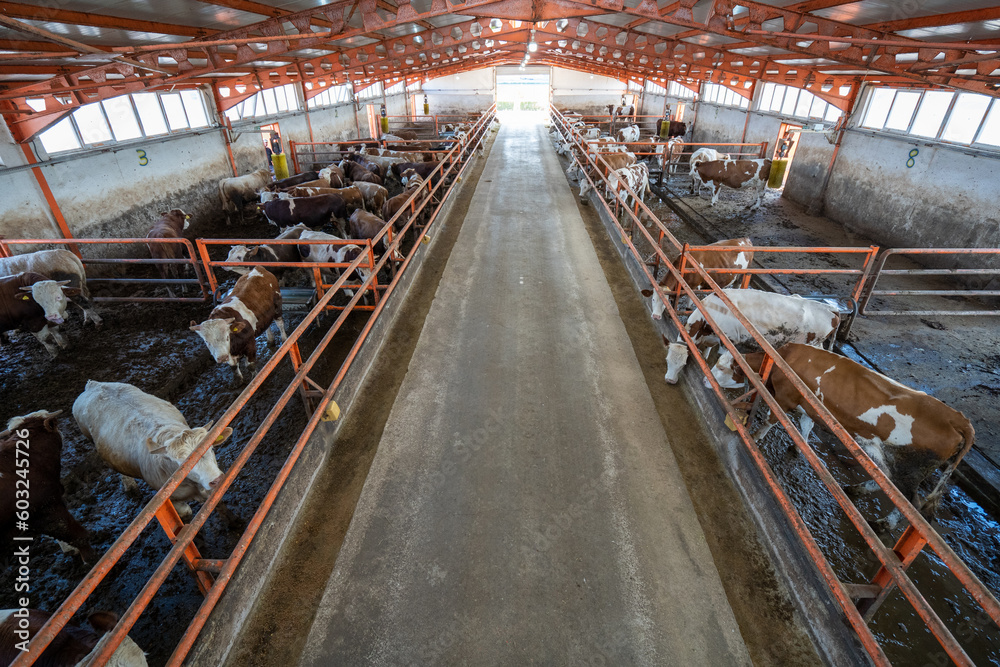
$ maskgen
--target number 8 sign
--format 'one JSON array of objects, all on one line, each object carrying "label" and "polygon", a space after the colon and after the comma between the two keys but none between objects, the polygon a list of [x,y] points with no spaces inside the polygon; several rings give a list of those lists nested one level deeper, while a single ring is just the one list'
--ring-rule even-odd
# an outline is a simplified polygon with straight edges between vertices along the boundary
[{"label": "number 8 sign", "polygon": [[915,166],[915,159],[919,153],[919,150],[916,148],[909,150],[909,157],[906,163],[907,168],[911,168]]}]

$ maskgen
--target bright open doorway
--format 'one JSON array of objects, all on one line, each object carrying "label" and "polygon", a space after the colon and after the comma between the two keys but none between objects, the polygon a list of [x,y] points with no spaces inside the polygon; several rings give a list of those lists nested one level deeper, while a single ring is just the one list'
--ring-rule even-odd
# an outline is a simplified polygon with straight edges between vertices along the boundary
[{"label": "bright open doorway", "polygon": [[511,119],[546,119],[548,115],[549,96],[550,92],[548,68],[527,68],[515,74],[497,72],[496,81],[496,100],[498,113]]},{"label": "bright open doorway", "polygon": [[790,167],[795,154],[802,126],[783,122],[780,126],[772,158],[777,163],[782,162],[780,167],[781,171],[781,182],[779,188],[783,188]]}]

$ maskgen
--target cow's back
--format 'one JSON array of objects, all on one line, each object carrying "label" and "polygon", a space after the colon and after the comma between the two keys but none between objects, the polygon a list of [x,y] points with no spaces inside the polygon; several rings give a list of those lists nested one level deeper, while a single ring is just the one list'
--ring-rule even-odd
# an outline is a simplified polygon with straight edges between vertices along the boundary
[{"label": "cow's back", "polygon": [[155,464],[153,460],[165,458],[150,456],[147,438],[163,446],[167,437],[189,427],[178,409],[168,402],[148,394],[129,384],[112,382],[107,383],[88,380],[85,391],[74,402],[72,413],[83,434],[93,440],[100,456],[119,472],[133,477],[150,479],[150,466]]},{"label": "cow's back", "polygon": [[272,273],[258,266],[238,279],[236,285],[223,301],[213,311],[213,317],[216,310],[224,309],[237,298],[248,308],[252,311],[257,320],[254,332],[256,336],[264,332],[271,323],[281,313],[281,298],[278,280]]},{"label": "cow's back", "polygon": [[89,296],[86,285],[86,275],[84,267],[80,259],[70,251],[62,249],[54,249],[16,255],[6,258],[0,258],[0,277],[13,275],[24,272],[37,272],[52,280],[61,281],[69,281],[69,286],[80,289],[84,297]]}]

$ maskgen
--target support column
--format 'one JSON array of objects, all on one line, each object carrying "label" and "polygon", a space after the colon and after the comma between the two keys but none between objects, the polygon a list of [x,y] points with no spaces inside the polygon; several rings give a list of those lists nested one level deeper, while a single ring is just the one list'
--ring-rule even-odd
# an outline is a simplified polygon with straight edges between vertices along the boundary
[{"label": "support column", "polygon": [[219,93],[217,83],[212,83],[210,87],[213,93],[213,100],[214,98],[216,112],[220,122],[222,134],[232,171],[232,176],[237,176],[238,172],[233,153],[231,149],[231,142],[230,138],[231,124],[222,109],[221,96]]},{"label": "support column", "polygon": [[855,86],[849,101],[848,109],[843,117],[843,120],[840,126],[834,148],[821,188],[817,197],[810,205],[806,212],[811,215],[822,215],[825,205],[825,195],[839,154],[839,150],[850,119],[853,112],[858,95],[860,86]]},{"label": "support column", "polygon": [[[32,165],[31,170],[44,196],[63,238],[69,239],[74,238],[57,202],[49,186],[40,166],[37,166],[37,159],[31,147],[30,143],[26,142],[20,145],[28,163]],[[68,248],[78,256],[80,256],[79,248],[75,245],[68,246]]]}]

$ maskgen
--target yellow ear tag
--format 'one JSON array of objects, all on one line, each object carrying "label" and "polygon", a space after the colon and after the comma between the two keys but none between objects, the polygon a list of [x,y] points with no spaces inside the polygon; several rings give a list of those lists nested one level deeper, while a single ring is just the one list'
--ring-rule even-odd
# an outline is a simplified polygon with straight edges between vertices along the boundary
[{"label": "yellow ear tag", "polygon": [[213,444],[217,445],[221,443],[225,440],[225,436],[223,435],[219,435]]},{"label": "yellow ear tag", "polygon": [[30,298],[29,296],[25,295],[23,297],[22,295],[22,300],[29,300]]},{"label": "yellow ear tag", "polygon": [[330,401],[321,420],[325,422],[335,421],[339,420],[341,413],[339,406],[335,401]]},{"label": "yellow ear tag", "polygon": [[233,326],[231,330],[234,333],[239,331],[239,328],[235,326]]}]

